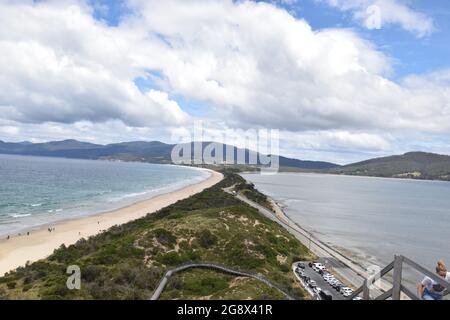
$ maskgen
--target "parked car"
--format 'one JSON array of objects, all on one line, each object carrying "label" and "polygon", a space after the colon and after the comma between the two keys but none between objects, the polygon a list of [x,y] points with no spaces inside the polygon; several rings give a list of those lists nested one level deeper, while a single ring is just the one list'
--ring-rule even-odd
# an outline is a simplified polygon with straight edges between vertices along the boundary
[{"label": "parked car", "polygon": [[353,290],[351,288],[345,287],[341,289],[341,293],[344,297],[348,297],[352,295],[353,294]]},{"label": "parked car", "polygon": [[323,272],[321,273],[326,272],[326,267],[324,266],[318,266],[317,268],[319,273],[321,272]]},{"label": "parked car", "polygon": [[297,267],[301,269],[305,269],[306,267],[307,266],[303,263],[298,263]]},{"label": "parked car", "polygon": [[339,283],[340,282],[336,279],[333,280],[329,282],[330,286],[334,288],[335,285]]},{"label": "parked car", "polygon": [[319,268],[325,267],[322,263],[314,263],[313,265],[317,267],[321,267]]},{"label": "parked car", "polygon": [[326,269],[325,266],[319,263],[317,263],[313,264],[313,267],[312,267],[314,271],[319,272],[322,270],[322,271]]},{"label": "parked car", "polygon": [[330,280],[331,283],[329,284],[333,285],[341,282],[337,279],[335,277],[331,282]]},{"label": "parked car", "polygon": [[305,273],[302,271],[298,272],[297,273],[300,278],[301,278],[305,277]]},{"label": "parked car", "polygon": [[334,280],[336,279],[333,278],[328,278],[324,279],[325,281],[326,282],[329,284]]},{"label": "parked car", "polygon": [[311,268],[312,268],[314,263],[313,262],[309,262],[308,266]]},{"label": "parked car", "polygon": [[339,284],[335,286],[334,289],[339,292],[341,291],[341,289],[345,286],[343,284]]},{"label": "parked car", "polygon": [[310,280],[308,283],[309,287],[314,288],[318,287],[317,286],[317,284],[314,280]]},{"label": "parked car", "polygon": [[337,282],[332,284],[332,287],[335,289],[342,286],[342,285],[339,281]]},{"label": "parked car", "polygon": [[333,298],[331,294],[327,291],[326,290],[322,290],[319,294],[320,298],[323,300],[333,300]]},{"label": "parked car", "polygon": [[360,297],[356,297],[354,298],[353,299],[353,300],[358,301],[362,300],[364,299]]}]

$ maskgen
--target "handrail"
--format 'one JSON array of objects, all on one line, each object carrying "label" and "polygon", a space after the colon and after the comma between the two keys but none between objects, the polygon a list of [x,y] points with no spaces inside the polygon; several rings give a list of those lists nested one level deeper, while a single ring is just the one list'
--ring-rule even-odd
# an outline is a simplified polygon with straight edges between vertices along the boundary
[{"label": "handrail", "polygon": [[367,280],[365,280],[369,282],[364,282],[364,283],[360,288],[356,289],[349,299],[352,299],[356,297],[360,294],[363,293],[365,286],[370,287],[376,279],[380,279],[381,278],[388,273],[394,268],[394,261],[393,261],[381,270],[378,273]]},{"label": "handrail", "polygon": [[392,296],[393,291],[392,287],[391,289],[385,292],[379,296],[374,299],[376,300],[386,300],[390,297]]},{"label": "handrail", "polygon": [[428,277],[445,288],[446,292],[444,296],[450,292],[450,282],[447,281],[408,258],[400,255],[399,256],[395,256],[394,261],[389,264],[373,277],[365,280],[363,285],[360,288],[356,289],[349,299],[353,299],[363,293],[364,297],[362,298],[370,300],[369,289],[375,280],[381,278],[394,269],[393,282],[393,287],[379,296],[374,298],[376,300],[386,300],[390,298],[394,300],[400,300],[402,293],[412,300],[419,300],[416,294],[402,284],[402,279],[403,265],[404,263]]},{"label": "handrail", "polygon": [[158,300],[160,296],[164,290],[167,283],[171,276],[175,273],[181,272],[189,269],[198,268],[219,270],[219,271],[237,276],[252,278],[264,283],[269,287],[277,289],[281,293],[289,300],[296,300],[282,289],[268,280],[261,274],[257,273],[246,272],[231,268],[221,265],[213,263],[186,263],[174,269],[167,271],[161,280],[158,286],[155,290],[150,300]]},{"label": "handrail", "polygon": [[419,299],[416,294],[409,289],[403,285],[401,285],[401,291],[405,294],[412,300],[419,300]]},{"label": "handrail", "polygon": [[419,271],[447,289],[448,290],[450,290],[450,282],[449,282],[433,273],[419,265],[413,261],[405,257],[403,257],[405,263],[417,270]]}]

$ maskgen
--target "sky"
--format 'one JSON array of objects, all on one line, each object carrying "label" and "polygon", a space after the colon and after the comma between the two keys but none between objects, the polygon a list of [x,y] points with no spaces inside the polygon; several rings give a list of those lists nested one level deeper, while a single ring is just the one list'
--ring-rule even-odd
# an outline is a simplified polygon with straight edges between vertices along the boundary
[{"label": "sky", "polygon": [[98,143],[108,143],[139,140],[173,142],[173,138],[191,130],[200,119],[209,132],[267,130],[280,130],[280,154],[303,159],[330,161],[343,164],[380,156],[416,151],[450,154],[450,2],[442,0],[293,0],[249,1],[215,0],[0,0],[0,140],[41,142],[53,140],[74,139]]}]

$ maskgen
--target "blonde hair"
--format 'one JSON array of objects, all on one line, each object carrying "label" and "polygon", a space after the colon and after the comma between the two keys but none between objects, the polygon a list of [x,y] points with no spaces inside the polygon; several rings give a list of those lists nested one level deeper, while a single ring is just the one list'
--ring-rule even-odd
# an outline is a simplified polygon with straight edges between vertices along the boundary
[{"label": "blonde hair", "polygon": [[438,273],[443,272],[447,272],[447,269],[444,262],[442,261],[444,260],[441,260],[437,262],[436,270]]}]

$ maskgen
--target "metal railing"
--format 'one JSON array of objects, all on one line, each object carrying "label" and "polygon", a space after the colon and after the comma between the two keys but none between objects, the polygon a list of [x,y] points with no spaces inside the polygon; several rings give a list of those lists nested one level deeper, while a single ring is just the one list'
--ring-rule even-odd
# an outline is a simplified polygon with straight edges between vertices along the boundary
[{"label": "metal railing", "polygon": [[[404,297],[414,300],[419,300],[419,297],[402,283],[404,265],[407,265],[417,271],[433,280],[440,285],[445,288],[446,292],[444,295],[447,295],[450,291],[450,282],[448,282],[434,273],[421,266],[417,263],[403,256],[400,255],[395,257],[394,261],[381,270],[379,273],[370,278],[365,280],[362,286],[356,290],[350,298],[352,299],[358,296],[362,293],[362,298],[365,300],[385,300],[389,299],[396,300],[400,300]],[[370,290],[376,280],[380,279],[393,270],[393,274],[392,287],[379,295],[375,297],[371,297]]]},{"label": "metal railing", "polygon": [[291,296],[287,292],[271,282],[261,274],[242,271],[237,269],[213,263],[186,263],[174,269],[167,271],[161,280],[158,286],[152,295],[151,300],[158,300],[160,296],[164,290],[170,278],[173,274],[185,271],[189,269],[201,268],[202,269],[209,269],[218,271],[236,276],[251,278],[255,279],[265,284],[270,287],[278,290],[286,299],[291,300],[296,300]]}]

